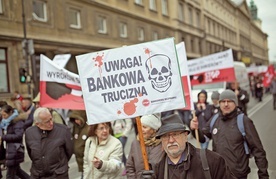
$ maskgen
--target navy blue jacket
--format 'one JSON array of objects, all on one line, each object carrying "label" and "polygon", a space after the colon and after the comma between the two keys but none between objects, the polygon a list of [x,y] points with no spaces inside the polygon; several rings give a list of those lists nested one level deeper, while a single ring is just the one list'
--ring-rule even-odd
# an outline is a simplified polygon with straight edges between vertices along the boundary
[{"label": "navy blue jacket", "polygon": [[2,136],[2,140],[6,142],[7,145],[6,150],[6,166],[8,166],[8,167],[17,165],[24,161],[24,146],[22,142],[24,131],[24,121],[20,119],[14,118],[16,119],[13,119],[7,128],[7,134],[5,134]]}]

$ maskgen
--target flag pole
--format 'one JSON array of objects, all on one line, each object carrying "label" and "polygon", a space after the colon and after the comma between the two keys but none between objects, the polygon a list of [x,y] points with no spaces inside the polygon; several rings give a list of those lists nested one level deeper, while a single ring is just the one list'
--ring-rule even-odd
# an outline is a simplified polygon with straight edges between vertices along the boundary
[{"label": "flag pole", "polygon": [[142,127],[139,115],[137,118],[136,116],[136,121],[138,132],[139,139],[140,143],[140,146],[142,154],[144,165],[145,170],[149,170],[149,167],[148,158],[145,146],[144,138],[142,134]]}]

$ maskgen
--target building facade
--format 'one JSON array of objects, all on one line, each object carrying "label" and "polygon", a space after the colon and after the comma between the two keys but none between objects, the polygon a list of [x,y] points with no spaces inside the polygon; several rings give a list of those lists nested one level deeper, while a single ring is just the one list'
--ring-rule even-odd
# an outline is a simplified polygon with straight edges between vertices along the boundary
[{"label": "building facade", "polygon": [[[10,1],[0,0],[0,99],[9,99],[13,91],[17,90],[24,95],[32,97],[39,92],[39,66],[40,54],[44,54],[51,59],[57,54],[72,54],[71,58],[65,68],[77,74],[76,55],[129,45],[170,37],[174,37],[176,43],[185,42],[188,60],[232,48],[235,61],[242,61],[248,65],[253,63],[261,65],[269,64],[268,57],[267,34],[263,32],[259,23],[251,17],[252,13],[245,1],[238,3],[228,0],[113,0],[16,0]],[[20,83],[22,68],[26,75],[26,83]]]}]

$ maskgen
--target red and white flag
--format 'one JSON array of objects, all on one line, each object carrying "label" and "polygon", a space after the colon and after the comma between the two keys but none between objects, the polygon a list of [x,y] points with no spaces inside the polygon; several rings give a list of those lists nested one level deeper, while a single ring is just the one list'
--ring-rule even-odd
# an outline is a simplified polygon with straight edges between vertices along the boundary
[{"label": "red and white flag", "polygon": [[264,87],[269,87],[271,82],[272,82],[273,77],[276,75],[275,72],[274,67],[272,64],[268,66],[267,70],[264,75],[263,84]]},{"label": "red and white flag", "polygon": [[176,47],[178,58],[180,72],[182,81],[182,85],[184,93],[184,94],[186,101],[186,107],[182,109],[189,110],[194,110],[194,108],[191,89],[190,77],[188,71],[187,59],[186,54],[185,46],[184,42],[182,42],[178,44],[177,43]]},{"label": "red and white flag", "polygon": [[85,109],[81,88],[79,77],[78,75],[67,70],[61,67],[51,60],[42,54],[40,57],[40,105],[44,107],[55,108],[72,109],[79,110],[83,110]]},{"label": "red and white flag", "polygon": [[217,53],[203,57],[188,61],[188,66],[191,83],[192,86],[195,85],[210,83],[222,82],[229,81],[227,82],[235,81],[236,79],[234,69],[234,64],[233,60],[232,49],[229,49],[229,50]]}]

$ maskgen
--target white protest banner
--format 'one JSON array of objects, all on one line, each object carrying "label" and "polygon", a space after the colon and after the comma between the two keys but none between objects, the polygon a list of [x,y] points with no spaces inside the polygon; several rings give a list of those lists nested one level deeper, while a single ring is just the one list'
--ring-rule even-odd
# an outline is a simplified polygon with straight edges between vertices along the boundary
[{"label": "white protest banner", "polygon": [[232,52],[232,48],[228,50],[203,57],[188,61],[188,67],[192,86],[195,85],[208,83],[212,83],[228,81],[229,82],[234,81],[237,79],[235,78],[234,65]]},{"label": "white protest banner", "polygon": [[190,79],[189,72],[188,74],[187,57],[185,47],[185,46],[184,42],[182,42],[176,45],[176,49],[177,51],[179,64],[181,76],[183,88],[184,93],[186,102],[186,107],[183,109],[190,110],[194,110],[194,106],[192,96]]},{"label": "white protest banner", "polygon": [[175,46],[173,38],[167,39],[129,46],[81,55],[76,57],[84,99],[89,124],[95,124],[120,119],[129,118],[171,110],[185,107],[185,101],[183,93]]},{"label": "white protest banner", "polygon": [[70,109],[83,110],[85,109],[82,94],[79,77],[78,75],[67,70],[59,66],[52,61],[44,55],[40,55],[40,105],[44,107],[57,108]]},{"label": "white protest banner", "polygon": [[58,54],[60,55],[55,55],[54,60],[53,58],[53,62],[54,62],[59,66],[63,68],[65,67],[71,57],[71,54]]}]

